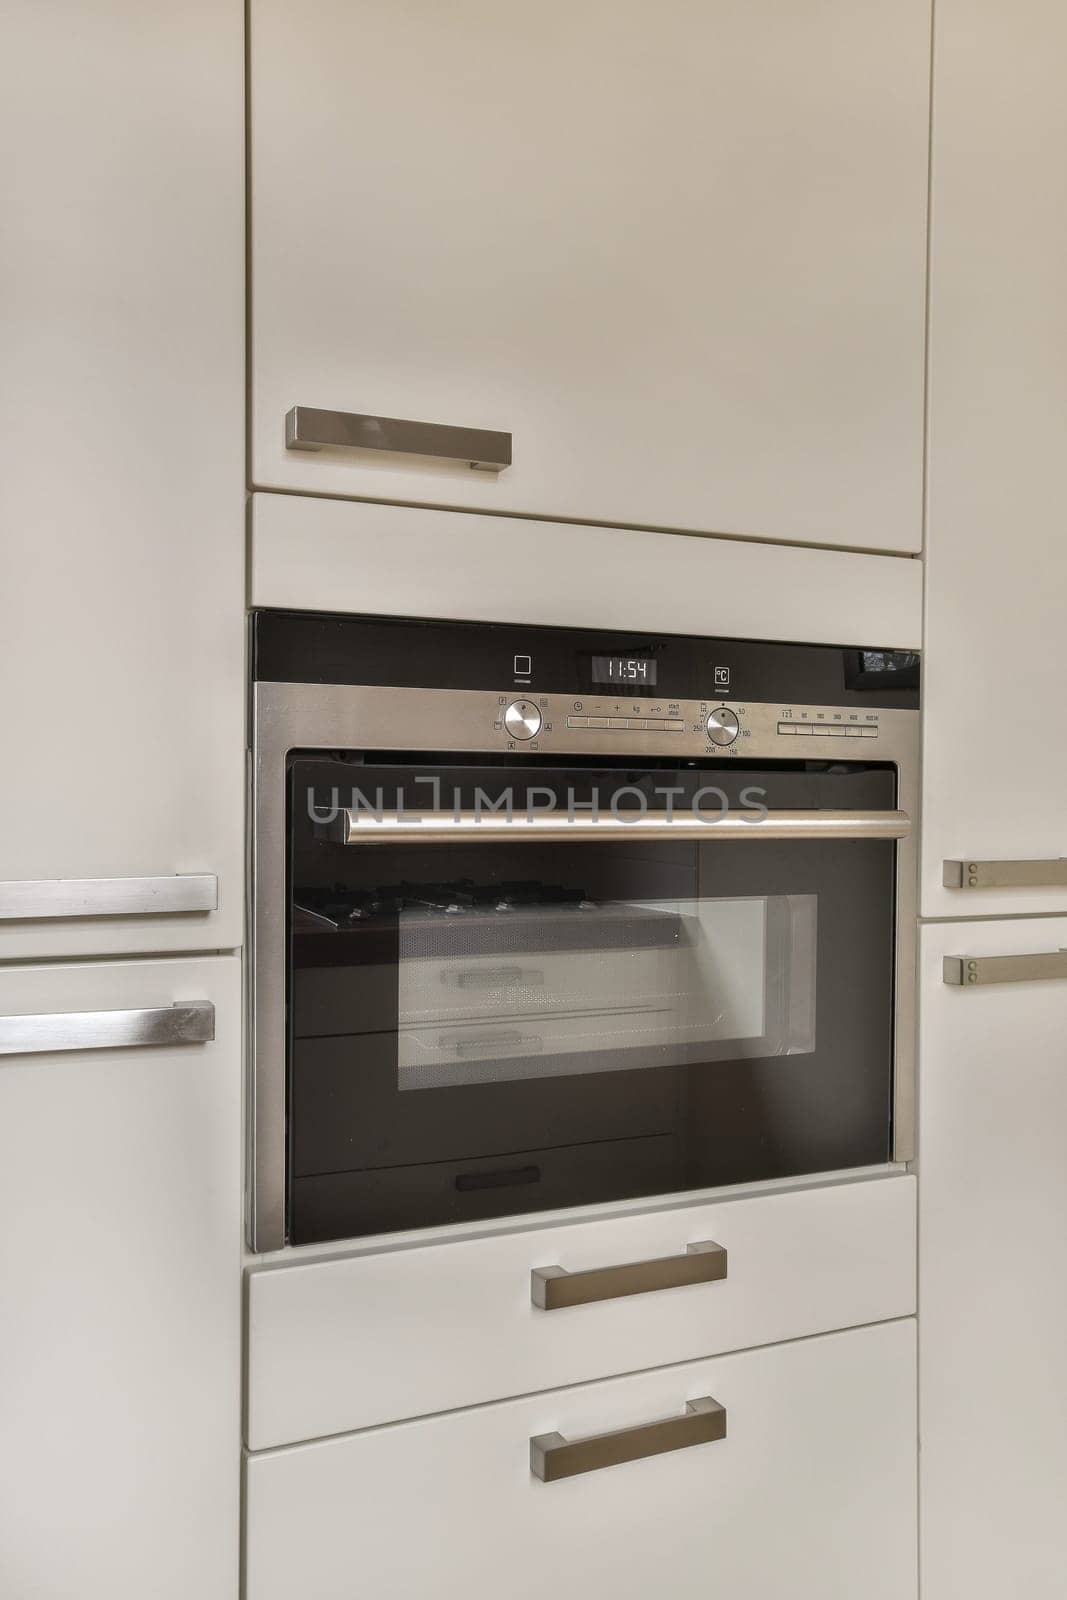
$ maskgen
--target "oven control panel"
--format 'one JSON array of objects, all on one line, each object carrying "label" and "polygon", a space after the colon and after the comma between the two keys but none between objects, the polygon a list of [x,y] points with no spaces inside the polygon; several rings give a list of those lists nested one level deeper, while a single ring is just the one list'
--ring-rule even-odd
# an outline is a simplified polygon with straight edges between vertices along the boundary
[{"label": "oven control panel", "polygon": [[681,701],[528,694],[517,698],[513,691],[495,696],[491,718],[495,744],[511,751],[617,754],[624,753],[720,756],[777,756],[787,759],[824,759],[834,753],[843,759],[871,759],[876,751],[870,744],[899,716],[915,715],[884,709],[869,711],[849,707],[759,704],[720,700]]}]

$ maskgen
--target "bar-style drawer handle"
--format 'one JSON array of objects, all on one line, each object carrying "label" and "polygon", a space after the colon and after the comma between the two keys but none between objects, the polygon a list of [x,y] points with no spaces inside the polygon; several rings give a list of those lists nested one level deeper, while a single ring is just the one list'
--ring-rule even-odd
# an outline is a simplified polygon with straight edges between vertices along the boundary
[{"label": "bar-style drawer handle", "polygon": [[701,1397],[687,1403],[684,1415],[571,1441],[556,1432],[530,1438],[530,1462],[533,1475],[547,1483],[592,1471],[724,1439],[727,1431],[727,1415],[724,1407],[710,1397]]},{"label": "bar-style drawer handle", "polygon": [[544,1047],[543,1036],[534,1034],[529,1035],[509,1030],[454,1039],[443,1035],[439,1045],[460,1056],[476,1056],[490,1053],[522,1051],[531,1054],[540,1053]]},{"label": "bar-style drawer handle", "polygon": [[441,974],[441,982],[463,989],[490,989],[521,984],[527,986],[544,986],[545,974],[543,970],[514,965],[489,968],[477,968],[458,970],[447,968]]},{"label": "bar-style drawer handle", "polygon": [[119,878],[0,881],[0,920],[39,920],[207,912],[217,910],[218,884],[216,875],[178,874],[168,876]]},{"label": "bar-style drawer handle", "polygon": [[215,1009],[213,1003],[196,1001],[155,1008],[0,1016],[0,1056],[142,1046],[167,1046],[211,1042],[215,1036]]},{"label": "bar-style drawer handle", "polygon": [[1015,982],[1067,979],[1067,951],[984,957],[945,957],[943,961],[943,979],[946,984],[965,987]]},{"label": "bar-style drawer handle", "polygon": [[285,418],[286,446],[288,450],[316,451],[325,448],[353,448],[429,457],[465,463],[474,470],[498,473],[512,464],[512,435],[508,432],[469,428],[299,406],[290,409]]},{"label": "bar-style drawer handle", "polygon": [[947,860],[943,861],[943,885],[948,888],[977,889],[1043,887],[1067,887],[1067,857],[1035,860],[995,860],[969,861]]},{"label": "bar-style drawer handle", "polygon": [[655,1291],[723,1280],[727,1277],[727,1250],[713,1241],[691,1243],[683,1255],[569,1273],[558,1265],[533,1270],[531,1274],[531,1298],[534,1305],[544,1310],[564,1308]]}]

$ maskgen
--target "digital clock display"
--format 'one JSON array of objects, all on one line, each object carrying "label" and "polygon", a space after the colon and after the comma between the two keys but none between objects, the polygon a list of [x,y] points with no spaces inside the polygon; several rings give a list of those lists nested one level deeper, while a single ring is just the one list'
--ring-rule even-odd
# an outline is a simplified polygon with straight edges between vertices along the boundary
[{"label": "digital clock display", "polygon": [[592,660],[592,681],[598,684],[625,686],[652,686],[656,685],[657,661],[653,658],[594,656]]}]

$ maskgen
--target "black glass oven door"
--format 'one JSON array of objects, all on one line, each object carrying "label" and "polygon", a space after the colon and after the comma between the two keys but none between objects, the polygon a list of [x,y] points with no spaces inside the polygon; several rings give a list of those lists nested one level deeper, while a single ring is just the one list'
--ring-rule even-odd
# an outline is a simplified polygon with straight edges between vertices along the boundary
[{"label": "black glass oven door", "polygon": [[[690,837],[606,829],[582,843],[541,838],[522,822],[528,789],[569,791],[580,808],[624,781],[633,794],[673,785],[675,824],[708,772],[524,772],[519,814],[499,839],[456,832],[441,843],[338,841],[336,792],[353,787],[394,817],[407,772],[306,759],[293,764],[289,1021],[289,1232],[294,1242],[354,1236],[866,1165],[888,1160],[891,1136],[894,841],[878,837],[776,838],[768,831],[734,841],[709,825]],[[745,774],[767,797],[764,804],[818,815],[892,809],[894,776],[888,768],[842,768]],[[453,804],[466,806],[474,783],[495,800],[514,776],[500,769],[422,768],[421,781],[436,780],[446,833]]]}]

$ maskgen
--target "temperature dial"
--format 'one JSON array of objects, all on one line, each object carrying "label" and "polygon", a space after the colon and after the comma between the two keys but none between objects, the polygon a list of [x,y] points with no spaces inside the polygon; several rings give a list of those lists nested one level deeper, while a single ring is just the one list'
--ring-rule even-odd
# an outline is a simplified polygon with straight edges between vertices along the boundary
[{"label": "temperature dial", "polygon": [[739,730],[739,722],[735,713],[727,708],[720,708],[713,711],[707,718],[707,734],[710,741],[718,746],[727,746],[736,740]]},{"label": "temperature dial", "polygon": [[535,738],[542,728],[542,714],[535,702],[528,700],[520,700],[509,705],[505,711],[503,720],[506,731],[512,739],[527,741]]}]

